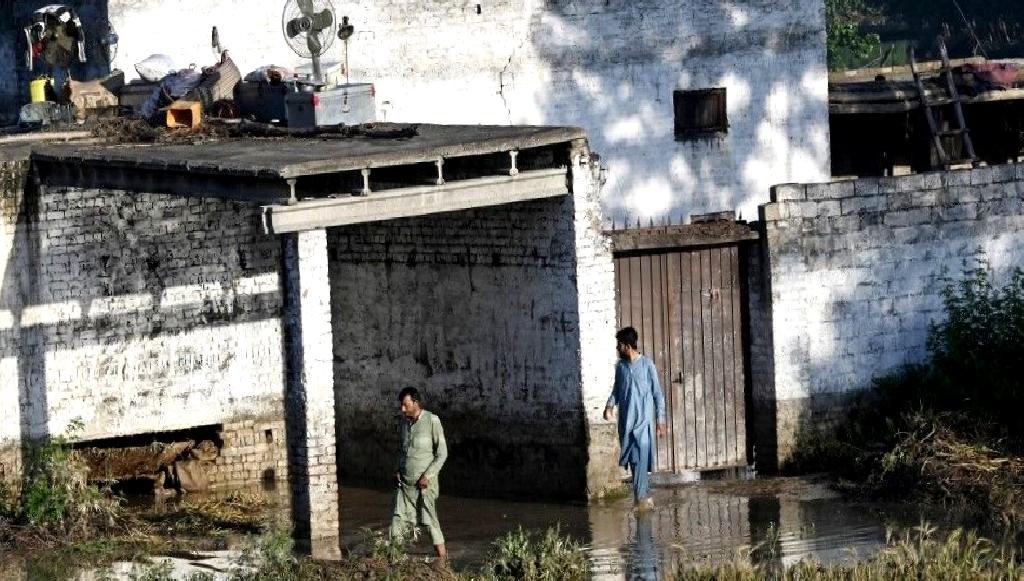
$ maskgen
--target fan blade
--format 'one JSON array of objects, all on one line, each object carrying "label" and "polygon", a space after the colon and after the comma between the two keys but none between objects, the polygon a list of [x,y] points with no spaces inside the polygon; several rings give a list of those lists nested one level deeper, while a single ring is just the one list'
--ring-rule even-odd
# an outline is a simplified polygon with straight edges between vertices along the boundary
[{"label": "fan blade", "polygon": [[328,10],[326,9],[312,16],[312,29],[319,32],[330,28],[333,23],[333,14]]},{"label": "fan blade", "polygon": [[302,18],[297,18],[290,21],[286,24],[286,33],[289,38],[293,38],[303,32],[302,27]]},{"label": "fan blade", "polygon": [[301,12],[304,16],[311,17],[315,15],[315,9],[312,0],[297,0],[297,4]]}]

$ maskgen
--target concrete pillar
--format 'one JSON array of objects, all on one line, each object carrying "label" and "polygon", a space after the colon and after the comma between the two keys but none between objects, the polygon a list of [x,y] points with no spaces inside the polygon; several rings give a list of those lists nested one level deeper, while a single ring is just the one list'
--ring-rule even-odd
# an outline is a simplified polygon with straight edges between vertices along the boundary
[{"label": "concrete pillar", "polygon": [[310,551],[315,558],[340,558],[339,533],[339,491],[337,473],[333,368],[333,348],[326,230],[320,229],[282,236],[284,296],[284,324],[287,369],[285,407],[293,528],[299,547]]},{"label": "concrete pillar", "polygon": [[597,498],[620,485],[622,473],[617,464],[619,452],[616,423],[603,420],[603,411],[614,380],[615,293],[614,265],[610,240],[603,235],[600,199],[601,178],[599,165],[589,158],[589,153],[583,145],[574,151],[571,173],[571,182],[574,207],[574,224],[576,259],[576,281],[578,297],[579,337],[582,400],[587,430],[588,453],[587,472],[587,497]]}]

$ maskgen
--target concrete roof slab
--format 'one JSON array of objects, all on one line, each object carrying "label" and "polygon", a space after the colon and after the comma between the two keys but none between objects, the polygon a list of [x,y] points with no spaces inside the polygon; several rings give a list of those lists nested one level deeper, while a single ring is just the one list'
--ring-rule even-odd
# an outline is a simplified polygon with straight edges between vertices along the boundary
[{"label": "concrete roof slab", "polygon": [[[245,138],[210,141],[193,145],[136,144],[122,145],[41,145],[33,148],[33,157],[43,162],[122,167],[149,170],[247,176],[269,179],[291,179],[297,177],[434,161],[443,158],[477,155],[546,146],[586,138],[584,129],[569,127],[456,125],[419,124],[418,135],[409,138],[353,137],[279,138]],[[398,125],[377,123],[374,127],[385,128]]]}]

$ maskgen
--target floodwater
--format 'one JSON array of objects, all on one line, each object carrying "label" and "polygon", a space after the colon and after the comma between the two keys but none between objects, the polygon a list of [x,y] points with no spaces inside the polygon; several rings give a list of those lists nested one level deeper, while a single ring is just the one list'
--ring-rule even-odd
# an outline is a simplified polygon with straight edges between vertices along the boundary
[{"label": "floodwater", "polygon": [[[558,524],[563,532],[585,541],[595,579],[660,579],[683,559],[725,560],[748,554],[758,545],[757,557],[787,565],[809,556],[824,562],[867,558],[885,543],[888,528],[908,528],[921,523],[922,515],[895,507],[844,500],[822,482],[786,478],[730,482],[707,482],[654,490],[655,508],[648,512],[634,512],[631,499],[590,506],[454,498],[441,495],[438,511],[454,565],[471,566],[483,560],[493,540],[518,526],[537,531]],[[349,533],[341,540],[346,548],[356,548],[364,538],[357,532],[365,527],[377,530],[386,528],[392,500],[389,493],[356,489],[342,489],[342,528]],[[429,540],[422,540],[411,552],[430,555]]]},{"label": "floodwater", "polygon": [[[538,531],[554,526],[584,543],[596,580],[664,579],[683,560],[725,560],[741,557],[789,565],[807,556],[826,562],[867,558],[885,543],[887,530],[913,527],[921,522],[923,516],[911,510],[874,503],[851,502],[840,497],[823,481],[789,478],[736,481],[704,482],[654,490],[655,509],[637,513],[629,499],[606,502],[594,506],[470,499],[441,495],[438,510],[453,564],[456,568],[474,567],[484,560],[494,539],[518,527]],[[390,492],[342,487],[342,547],[360,551],[367,540],[366,531],[387,531],[393,500]],[[194,557],[169,559],[177,577],[201,571],[226,579],[245,539],[237,539],[227,551],[198,551]],[[118,563],[108,572],[87,572],[78,579],[106,578],[131,578],[132,564]],[[428,537],[409,549],[413,555],[433,555]]]}]

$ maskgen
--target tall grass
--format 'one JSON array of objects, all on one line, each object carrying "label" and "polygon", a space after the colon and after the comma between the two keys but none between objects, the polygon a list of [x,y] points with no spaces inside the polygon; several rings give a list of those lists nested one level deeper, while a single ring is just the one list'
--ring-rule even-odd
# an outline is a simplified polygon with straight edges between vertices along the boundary
[{"label": "tall grass", "polygon": [[824,564],[812,559],[802,560],[788,567],[782,567],[775,564],[754,564],[748,559],[741,557],[722,563],[685,563],[669,578],[674,581],[730,580],[737,581],[752,581],[761,579],[795,581],[891,581],[914,579],[919,581],[944,580],[1014,580],[1024,578],[1024,570],[1015,554],[998,548],[991,542],[971,532],[956,530],[943,539],[934,539],[935,529],[927,525],[923,525],[897,539],[891,539],[884,548],[867,560],[854,563],[838,563]]},{"label": "tall grass", "polygon": [[495,541],[481,573],[481,579],[500,581],[518,580],[529,581],[575,581],[589,578],[589,564],[580,544],[570,538],[563,535],[558,527],[550,528],[539,534],[531,534],[520,527]]},{"label": "tall grass", "polygon": [[121,513],[119,500],[87,482],[88,470],[85,464],[74,451],[70,442],[82,430],[82,424],[77,421],[72,423],[65,435],[55,437],[28,450],[26,456],[26,475],[19,494],[7,490],[6,499],[0,501],[0,508],[10,521],[25,525],[39,536],[58,536],[64,540],[84,538],[114,526]]}]

